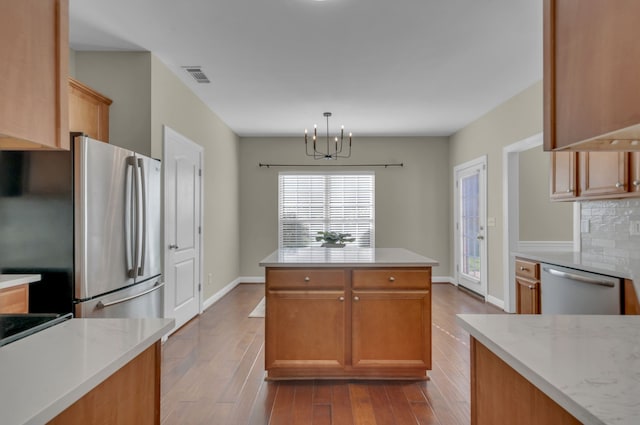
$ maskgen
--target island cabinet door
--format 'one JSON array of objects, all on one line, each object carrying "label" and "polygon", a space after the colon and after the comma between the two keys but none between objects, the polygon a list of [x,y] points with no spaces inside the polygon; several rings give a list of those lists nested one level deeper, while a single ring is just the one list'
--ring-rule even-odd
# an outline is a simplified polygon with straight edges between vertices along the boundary
[{"label": "island cabinet door", "polygon": [[431,369],[431,298],[430,291],[353,291],[352,298],[352,364],[354,368],[398,368]]},{"label": "island cabinet door", "polygon": [[345,362],[345,304],[344,291],[267,291],[267,315],[265,324],[266,354],[265,363],[266,369],[271,371],[282,368],[336,368],[343,369]]}]

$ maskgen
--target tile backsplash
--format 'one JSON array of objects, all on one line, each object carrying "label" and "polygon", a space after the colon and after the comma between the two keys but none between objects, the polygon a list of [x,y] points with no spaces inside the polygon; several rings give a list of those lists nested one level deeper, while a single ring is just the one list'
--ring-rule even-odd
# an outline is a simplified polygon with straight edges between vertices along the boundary
[{"label": "tile backsplash", "polygon": [[632,235],[632,228],[636,222],[640,222],[640,199],[629,199],[625,200],[582,201],[580,205],[581,214],[581,249],[583,257],[594,263],[599,263],[604,267],[613,265],[628,266],[640,262],[640,235]]}]

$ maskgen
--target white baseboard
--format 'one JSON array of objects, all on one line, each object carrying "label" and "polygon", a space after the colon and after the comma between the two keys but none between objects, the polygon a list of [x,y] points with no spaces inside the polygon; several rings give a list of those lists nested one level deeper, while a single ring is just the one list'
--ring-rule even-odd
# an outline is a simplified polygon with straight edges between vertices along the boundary
[{"label": "white baseboard", "polygon": [[487,295],[486,301],[491,304],[503,310],[504,310],[504,301],[493,296],[489,295]]},{"label": "white baseboard", "polygon": [[433,276],[432,278],[432,282],[435,283],[449,283],[454,285],[457,286],[453,277],[447,276]]},{"label": "white baseboard", "polygon": [[218,301],[225,295],[235,288],[235,287],[242,282],[241,278],[237,278],[231,282],[220,290],[204,301],[202,307],[202,312],[208,308]]},{"label": "white baseboard", "polygon": [[565,252],[574,250],[574,241],[518,241],[518,251],[523,252],[532,252],[536,251],[553,252]]},{"label": "white baseboard", "polygon": [[241,283],[260,283],[264,284],[265,282],[265,277],[263,276],[246,276],[244,277],[239,277],[237,280]]}]

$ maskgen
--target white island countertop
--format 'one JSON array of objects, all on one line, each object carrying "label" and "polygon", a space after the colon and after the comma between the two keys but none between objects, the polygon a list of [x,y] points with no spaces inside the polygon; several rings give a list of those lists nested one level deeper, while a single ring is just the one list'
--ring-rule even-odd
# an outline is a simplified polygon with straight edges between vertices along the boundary
[{"label": "white island countertop", "polygon": [[0,274],[0,290],[24,284],[27,284],[32,282],[36,282],[41,280],[41,274]]},{"label": "white island countertop", "polygon": [[588,424],[633,425],[640,424],[640,316],[526,315],[478,315],[460,314],[458,318],[459,323],[475,338],[544,393],[583,423]]},{"label": "white island countertop", "polygon": [[439,265],[438,261],[402,248],[360,248],[347,246],[343,248],[324,248],[320,247],[300,248],[288,248],[278,249],[261,261],[259,265],[265,267],[430,267]]},{"label": "white island countertop", "polygon": [[157,341],[172,328],[174,319],[72,319],[49,328],[0,348],[0,422],[4,425],[45,424]]}]

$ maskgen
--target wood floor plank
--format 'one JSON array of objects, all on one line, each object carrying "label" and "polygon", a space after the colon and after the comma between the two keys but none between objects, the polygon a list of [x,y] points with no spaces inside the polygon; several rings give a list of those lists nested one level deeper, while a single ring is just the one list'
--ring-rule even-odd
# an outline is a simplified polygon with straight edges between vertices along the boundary
[{"label": "wood floor plank", "polygon": [[331,425],[331,406],[327,404],[313,404],[313,416],[311,424],[314,425]]},{"label": "wood floor plank", "polygon": [[470,424],[469,335],[456,322],[455,313],[502,313],[498,309],[448,284],[434,284],[432,292],[432,347],[433,370],[429,372],[430,380],[410,382],[378,381],[326,381],[272,382],[264,381],[264,319],[247,317],[264,294],[264,284],[241,284],[206,311],[174,333],[163,346],[161,402],[161,424],[166,425],[276,425],[280,424],[343,425],[373,424],[378,425],[401,425],[418,424],[441,425],[466,425]]},{"label": "wood floor plank", "polygon": [[372,403],[369,393],[367,384],[349,384],[349,394],[351,402],[354,425],[376,425],[376,420]]},{"label": "wood floor plank", "polygon": [[312,423],[313,419],[313,388],[314,386],[313,381],[305,381],[296,383],[294,400],[291,425],[308,425]]},{"label": "wood floor plank", "polygon": [[377,425],[396,425],[388,396],[385,387],[386,383],[378,382],[373,382],[369,384],[369,391]]},{"label": "wood floor plank", "polygon": [[351,404],[350,395],[347,382],[341,382],[339,383],[334,383],[332,390],[332,425],[353,425],[352,405]]}]

